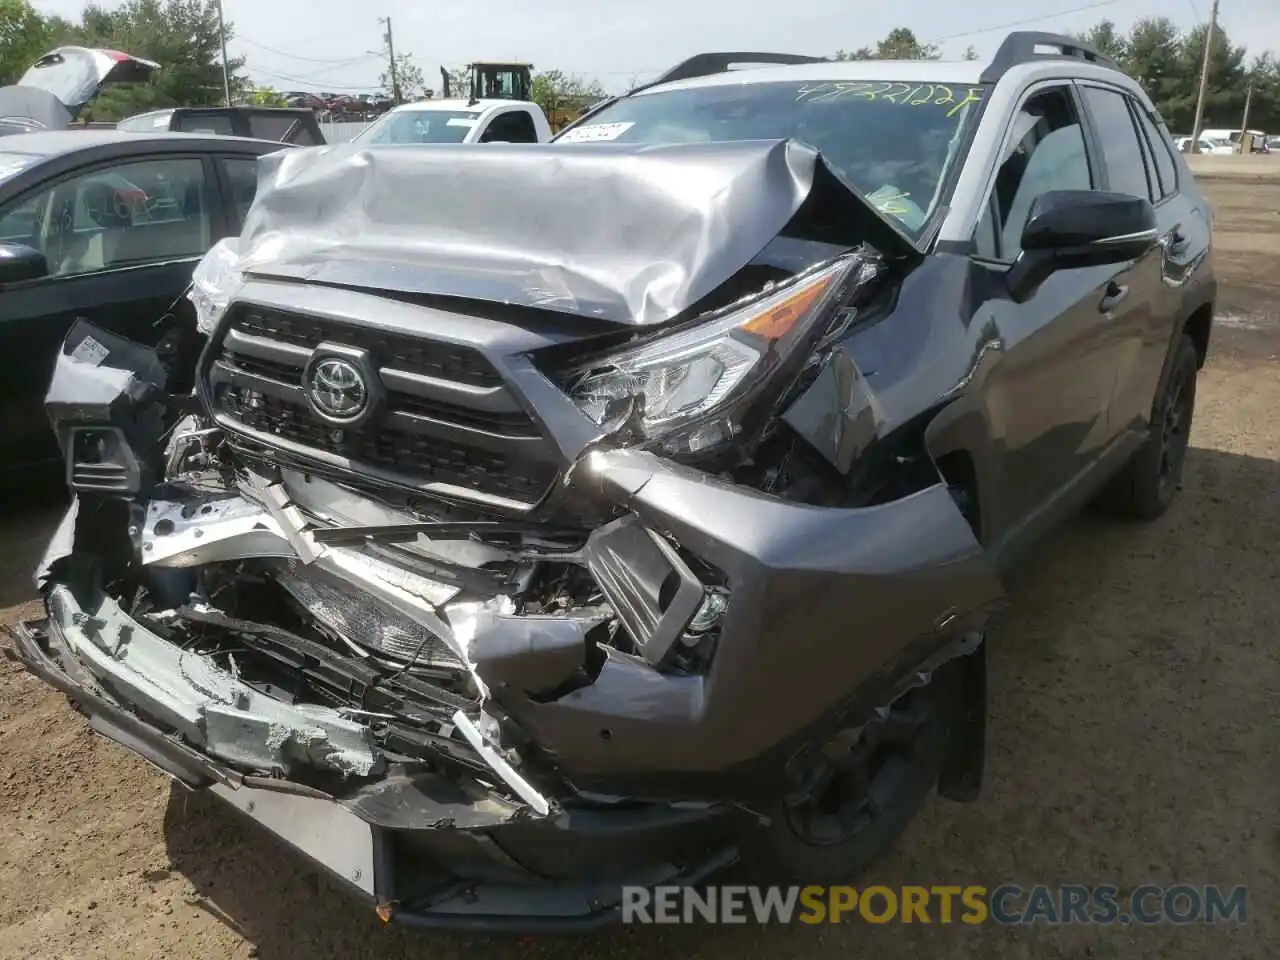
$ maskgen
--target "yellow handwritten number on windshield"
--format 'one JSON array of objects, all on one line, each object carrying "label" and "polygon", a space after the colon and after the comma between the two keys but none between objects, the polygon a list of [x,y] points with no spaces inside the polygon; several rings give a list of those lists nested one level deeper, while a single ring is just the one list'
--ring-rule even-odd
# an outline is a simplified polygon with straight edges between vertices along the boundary
[{"label": "yellow handwritten number on windshield", "polygon": [[960,96],[951,86],[940,84],[917,84],[853,81],[837,81],[800,86],[797,91],[796,102],[813,103],[841,99],[856,98],[871,102],[887,102],[899,105],[915,107],[929,106],[949,107],[945,116],[951,117],[969,105],[982,101],[985,91],[980,87],[960,88]]}]

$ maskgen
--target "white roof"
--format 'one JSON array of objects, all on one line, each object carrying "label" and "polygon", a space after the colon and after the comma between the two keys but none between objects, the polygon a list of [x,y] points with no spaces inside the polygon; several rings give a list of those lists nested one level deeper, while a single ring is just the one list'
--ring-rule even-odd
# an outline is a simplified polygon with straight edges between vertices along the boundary
[{"label": "white roof", "polygon": [[986,66],[983,61],[857,60],[741,69],[665,84],[642,91],[637,96],[669,90],[776,82],[873,81],[911,83],[935,83],[962,86],[977,85]]},{"label": "white roof", "polygon": [[427,99],[397,106],[391,112],[462,111],[479,114],[491,108],[510,105],[528,106],[528,101],[501,99],[481,99],[474,103],[464,98],[454,98],[450,99]]}]

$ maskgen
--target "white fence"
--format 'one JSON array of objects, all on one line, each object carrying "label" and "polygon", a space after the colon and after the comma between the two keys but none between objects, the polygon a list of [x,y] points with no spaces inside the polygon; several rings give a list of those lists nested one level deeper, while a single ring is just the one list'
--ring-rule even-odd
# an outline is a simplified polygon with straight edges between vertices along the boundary
[{"label": "white fence", "polygon": [[320,122],[320,129],[328,143],[340,143],[349,141],[369,126],[371,121],[327,121]]}]

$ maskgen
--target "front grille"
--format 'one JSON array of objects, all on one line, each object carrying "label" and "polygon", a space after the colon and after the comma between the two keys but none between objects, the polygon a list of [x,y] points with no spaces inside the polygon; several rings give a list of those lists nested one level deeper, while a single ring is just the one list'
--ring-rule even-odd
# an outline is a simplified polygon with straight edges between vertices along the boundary
[{"label": "front grille", "polygon": [[[259,442],[345,469],[379,475],[403,485],[460,499],[525,509],[541,500],[559,472],[554,448],[484,355],[470,347],[246,304],[233,305],[206,373],[206,395],[225,428],[241,429]],[[369,421],[351,429],[334,426],[313,413],[303,390],[303,372],[314,348],[322,344],[365,350],[380,379],[384,401]]]},{"label": "front grille", "polygon": [[502,378],[480,354],[470,349],[338,322],[311,316],[258,308],[239,310],[232,322],[233,327],[245,333],[296,346],[312,348],[323,342],[341,343],[369,350],[377,355],[386,365],[476,386],[497,386],[503,383]]}]

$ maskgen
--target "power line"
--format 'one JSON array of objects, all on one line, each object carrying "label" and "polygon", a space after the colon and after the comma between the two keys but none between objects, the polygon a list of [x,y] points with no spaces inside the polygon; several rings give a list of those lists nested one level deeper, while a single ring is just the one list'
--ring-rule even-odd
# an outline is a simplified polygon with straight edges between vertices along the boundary
[{"label": "power line", "polygon": [[234,39],[267,52],[290,59],[304,62],[323,63],[334,65],[351,62],[364,58],[364,55],[343,61],[334,61],[332,57],[317,58],[300,56],[259,43],[246,37],[237,35]]},{"label": "power line", "polygon": [[927,45],[938,44],[947,41],[975,36],[1041,22],[1080,12],[1112,6],[1125,0],[1100,0],[1098,2],[1015,21],[940,37],[928,41]]},{"label": "power line", "polygon": [[[250,73],[276,80],[282,80],[287,82],[308,85],[312,84],[313,78],[295,76],[262,69],[248,68]],[[356,85],[349,85],[333,82],[323,83],[324,88],[337,92],[369,92],[381,89],[378,84]]]},{"label": "power line", "polygon": [[306,73],[292,75],[295,80],[309,81],[314,80],[322,80],[328,75],[337,70],[346,69],[352,64],[380,56],[376,54],[370,53],[347,61],[342,61],[331,66],[317,71],[310,71]]}]

